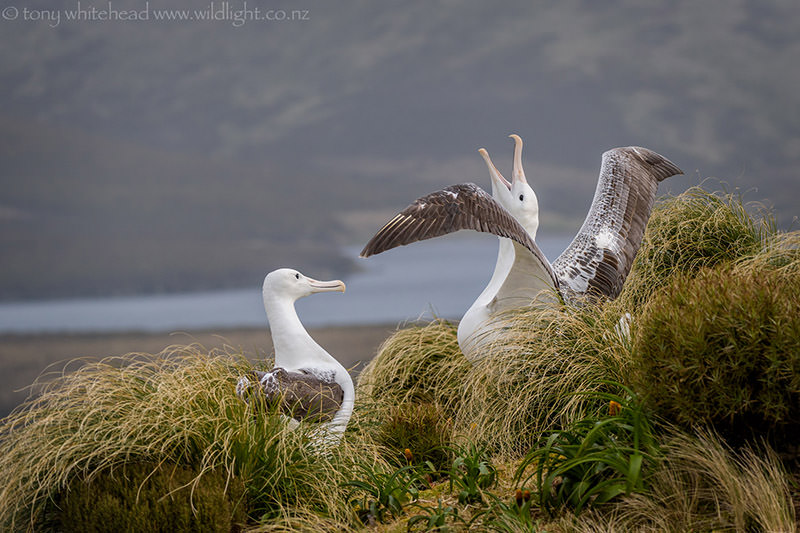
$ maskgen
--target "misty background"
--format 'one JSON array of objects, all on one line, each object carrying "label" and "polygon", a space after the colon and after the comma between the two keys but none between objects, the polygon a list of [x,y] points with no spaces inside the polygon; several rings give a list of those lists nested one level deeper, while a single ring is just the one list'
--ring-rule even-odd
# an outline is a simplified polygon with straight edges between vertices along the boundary
[{"label": "misty background", "polygon": [[[191,291],[259,286],[266,271],[291,265],[319,278],[340,277],[359,268],[359,260],[345,247],[362,244],[394,213],[424,193],[467,180],[489,188],[488,174],[476,149],[485,146],[502,172],[509,174],[513,143],[506,136],[517,132],[525,141],[524,168],[541,206],[539,235],[573,235],[587,212],[596,183],[602,152],[615,146],[638,145],[656,150],[686,171],[661,185],[661,194],[701,183],[707,188],[734,190],[774,208],[781,229],[797,229],[800,147],[800,12],[794,2],[735,1],[491,2],[339,2],[300,0],[289,2],[112,2],[113,10],[216,9],[218,13],[255,8],[302,12],[302,20],[71,21],[23,20],[22,10],[77,10],[78,1],[1,3],[0,36],[0,299],[13,300]],[[81,8],[109,9],[108,2],[81,1]]]}]

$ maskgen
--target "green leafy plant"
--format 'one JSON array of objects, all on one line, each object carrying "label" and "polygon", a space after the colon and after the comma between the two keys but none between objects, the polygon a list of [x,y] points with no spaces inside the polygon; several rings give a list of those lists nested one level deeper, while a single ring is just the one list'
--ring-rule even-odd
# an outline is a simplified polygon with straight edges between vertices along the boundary
[{"label": "green leafy plant", "polygon": [[468,524],[458,513],[458,508],[450,505],[445,505],[439,498],[437,507],[431,507],[415,504],[415,506],[422,510],[423,514],[417,515],[410,518],[407,524],[408,531],[435,531],[444,532],[451,531],[447,521],[464,525]]},{"label": "green leafy plant", "polygon": [[342,487],[350,489],[347,499],[364,523],[369,523],[373,521],[383,522],[390,516],[396,518],[402,514],[404,505],[417,498],[418,494],[419,474],[413,465],[408,465],[393,471],[385,470],[379,466],[369,466],[361,463],[360,468],[365,478],[342,483]]},{"label": "green leafy plant", "polygon": [[534,519],[531,510],[532,503],[531,493],[527,490],[517,489],[513,499],[508,503],[494,494],[488,493],[490,500],[490,505],[482,514],[481,525],[487,530],[512,533],[525,532],[540,532],[539,519]]},{"label": "green leafy plant", "polygon": [[[651,461],[656,451],[648,419],[639,403],[630,389],[616,384],[626,393],[625,397],[609,393],[591,392],[591,396],[602,402],[605,414],[583,418],[564,430],[551,432],[542,437],[538,446],[523,459],[515,475],[515,482],[533,483],[542,507],[550,511],[563,505],[571,506],[577,514],[585,507],[605,503],[620,495],[643,491],[645,463]],[[533,468],[533,474],[527,474],[529,466]]]},{"label": "green leafy plant", "polygon": [[486,456],[485,449],[472,444],[454,451],[456,456],[453,462],[449,473],[450,481],[450,490],[458,489],[458,501],[463,504],[483,502],[482,494],[483,490],[491,487],[496,484],[497,474],[495,467],[491,464]]}]

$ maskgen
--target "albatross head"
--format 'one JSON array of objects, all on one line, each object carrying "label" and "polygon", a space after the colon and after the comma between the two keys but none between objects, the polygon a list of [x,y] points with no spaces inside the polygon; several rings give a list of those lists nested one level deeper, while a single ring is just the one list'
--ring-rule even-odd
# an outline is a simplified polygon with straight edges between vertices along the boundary
[{"label": "albatross head", "polygon": [[527,182],[522,165],[522,139],[516,134],[509,135],[515,142],[515,146],[512,173],[512,179],[510,183],[504,178],[493,164],[486,150],[482,148],[479,151],[489,169],[492,186],[492,195],[527,231],[531,237],[535,239],[539,221],[538,219],[539,211],[538,200],[533,190]]},{"label": "albatross head", "polygon": [[292,301],[313,294],[321,292],[345,292],[345,285],[341,280],[323,281],[319,281],[304,275],[296,270],[287,268],[282,268],[271,272],[266,276],[263,285],[263,293],[266,297],[267,294],[279,295]]}]

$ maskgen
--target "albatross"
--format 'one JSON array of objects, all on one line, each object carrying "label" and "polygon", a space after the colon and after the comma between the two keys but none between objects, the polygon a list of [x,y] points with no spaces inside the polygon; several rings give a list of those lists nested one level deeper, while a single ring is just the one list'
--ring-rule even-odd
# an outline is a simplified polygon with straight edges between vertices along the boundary
[{"label": "albatross", "polygon": [[639,248],[660,181],[683,172],[666,158],[649,149],[632,146],[611,149],[603,154],[597,187],[586,219],[572,242],[551,265],[536,244],[535,238],[538,227],[538,199],[526,180],[522,165],[522,139],[517,135],[510,135],[515,143],[511,182],[506,181],[494,165],[485,149],[479,150],[489,170],[492,186],[491,196],[473,183],[453,185],[419,198],[384,225],[367,243],[360,255],[365,258],[396,247],[462,230],[472,230],[497,235],[500,241],[494,273],[487,286],[463,317],[458,327],[458,343],[463,353],[472,361],[485,355],[485,346],[501,333],[503,326],[495,318],[509,310],[531,305],[540,307],[553,304],[560,300],[576,305],[586,298],[616,298],[620,292]]},{"label": "albatross", "polygon": [[297,422],[304,421],[321,422],[323,442],[336,443],[346,428],[353,410],[354,400],[354,387],[352,379],[346,369],[311,337],[302,324],[296,312],[294,304],[299,298],[322,292],[345,292],[345,285],[341,280],[319,281],[308,277],[294,269],[282,268],[269,273],[265,278],[262,290],[263,301],[269,324],[275,352],[275,362],[273,370],[266,372],[255,371],[239,379],[236,389],[237,395],[248,402],[253,394],[262,394],[267,405],[278,406],[282,413]]}]

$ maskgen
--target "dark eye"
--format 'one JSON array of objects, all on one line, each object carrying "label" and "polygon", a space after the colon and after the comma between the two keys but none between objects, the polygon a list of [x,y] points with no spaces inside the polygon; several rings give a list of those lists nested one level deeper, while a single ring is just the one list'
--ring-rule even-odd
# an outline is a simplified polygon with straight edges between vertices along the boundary
[{"label": "dark eye", "polygon": [[299,280],[300,276],[299,272],[298,274],[297,272],[295,275],[295,278]]},{"label": "dark eye", "polygon": [[522,194],[519,196],[519,200],[522,201],[524,200],[524,196]]}]

